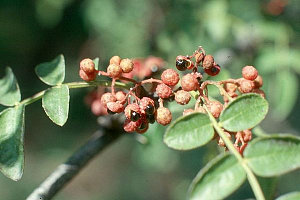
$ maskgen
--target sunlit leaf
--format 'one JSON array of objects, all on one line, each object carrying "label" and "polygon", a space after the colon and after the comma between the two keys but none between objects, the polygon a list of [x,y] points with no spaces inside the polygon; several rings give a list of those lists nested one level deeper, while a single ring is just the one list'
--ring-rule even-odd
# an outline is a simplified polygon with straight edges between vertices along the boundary
[{"label": "sunlit leaf", "polygon": [[68,116],[69,106],[69,88],[65,85],[61,85],[61,86],[48,89],[45,93],[42,99],[42,105],[46,113],[51,120],[58,125],[63,126],[67,120]]},{"label": "sunlit leaf", "polygon": [[39,64],[35,69],[36,73],[41,80],[45,83],[49,85],[55,85],[63,83],[65,76],[65,63],[64,56],[62,55],[60,55],[50,62],[47,62]]},{"label": "sunlit leaf", "polygon": [[169,126],[165,133],[164,138],[164,142],[170,147],[179,150],[187,150],[199,147],[209,142],[213,138],[214,134],[214,130],[210,121],[207,115],[200,113],[194,113],[189,115],[179,117]]},{"label": "sunlit leaf", "polygon": [[220,123],[226,130],[231,131],[241,131],[247,129],[252,128],[261,122],[265,117],[268,111],[268,102],[259,95],[251,93],[249,94],[245,94],[238,97],[228,104],[228,105],[222,112],[220,118]]},{"label": "sunlit leaf", "polygon": [[3,174],[14,181],[18,181],[22,177],[24,165],[24,146],[23,148],[24,142],[24,112],[25,110],[23,105],[22,105],[11,108],[7,108],[7,109],[0,113],[0,169]]},{"label": "sunlit leaf", "polygon": [[15,77],[10,67],[7,67],[6,70],[6,74],[4,78],[0,79],[0,104],[7,106],[12,106],[19,102],[20,102],[21,98],[20,89],[19,91],[19,86]]},{"label": "sunlit leaf", "polygon": [[197,200],[202,199],[209,200],[224,199],[236,190],[242,185],[246,178],[246,174],[242,166],[238,162],[234,156],[230,154],[223,154],[210,161],[204,168],[202,168],[196,177],[193,181],[189,190],[189,200]]},{"label": "sunlit leaf", "polygon": [[249,143],[248,147],[244,150],[244,156],[248,163],[251,168],[257,175],[265,177],[277,176],[291,171],[300,168],[300,138],[298,137],[286,134],[276,134],[268,137],[258,138]]}]

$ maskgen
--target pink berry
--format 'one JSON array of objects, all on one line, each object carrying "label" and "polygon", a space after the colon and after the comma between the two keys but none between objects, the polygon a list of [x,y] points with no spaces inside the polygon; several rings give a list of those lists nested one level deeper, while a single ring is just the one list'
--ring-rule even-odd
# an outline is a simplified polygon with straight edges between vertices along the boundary
[{"label": "pink berry", "polygon": [[184,116],[191,114],[195,112],[195,110],[191,109],[184,109],[183,113],[183,117]]},{"label": "pink berry", "polygon": [[157,95],[161,98],[169,98],[173,92],[172,93],[172,89],[168,86],[166,84],[162,83],[163,84],[159,84],[156,88]]},{"label": "pink berry", "polygon": [[189,92],[182,90],[180,90],[176,92],[175,95],[175,101],[179,104],[183,105],[188,104],[191,98],[191,96]]},{"label": "pink berry", "polygon": [[119,56],[113,56],[110,60],[110,62],[108,63],[113,64],[120,65],[121,59]]},{"label": "pink berry", "polygon": [[79,75],[81,78],[82,79],[85,81],[87,81],[87,82],[95,80],[97,74],[95,73],[87,73],[81,69],[79,71]]},{"label": "pink berry", "polygon": [[91,59],[87,58],[85,59],[83,59],[80,63],[80,69],[82,70],[86,73],[90,74],[95,72],[95,65],[93,61]]},{"label": "pink berry", "polygon": [[112,93],[104,93],[101,97],[101,103],[106,109],[107,107],[107,103],[110,102],[116,102],[117,99],[116,98]]},{"label": "pink berry", "polygon": [[121,67],[123,72],[126,73],[130,73],[133,69],[134,65],[133,61],[127,58],[126,59],[122,59],[120,63],[120,67]]},{"label": "pink berry", "polygon": [[258,75],[258,71],[252,66],[245,66],[242,70],[242,75],[245,79],[250,80],[252,81],[256,79]]},{"label": "pink berry", "polygon": [[157,109],[156,121],[160,124],[164,125],[164,126],[168,124],[172,121],[172,115],[169,109],[167,108],[161,107]]},{"label": "pink berry", "polygon": [[117,101],[121,101],[125,99],[126,95],[126,93],[122,91],[117,91],[119,92],[116,92],[115,96],[117,100]]},{"label": "pink berry", "polygon": [[238,88],[241,93],[247,93],[252,92],[252,91],[255,87],[255,86],[254,82],[243,78],[242,78],[238,80],[239,86]]},{"label": "pink berry", "polygon": [[121,76],[122,72],[122,70],[120,66],[115,64],[110,64],[107,68],[107,72],[110,77],[113,78],[117,78]]},{"label": "pink berry", "polygon": [[263,79],[259,74],[254,81],[255,87],[255,88],[260,89],[258,88],[262,87],[263,83]]},{"label": "pink berry", "polygon": [[212,115],[216,118],[218,118],[220,115],[223,109],[223,105],[218,101],[210,101],[207,106],[208,109]]},{"label": "pink berry", "polygon": [[171,69],[168,69],[164,71],[163,72],[161,75],[161,80],[162,80],[164,84],[171,86],[172,86],[176,85],[179,81],[179,75],[175,70]]},{"label": "pink berry", "polygon": [[123,112],[124,108],[124,105],[117,101],[118,102],[108,102],[107,104],[107,108],[114,113],[119,113]]},{"label": "pink berry", "polygon": [[186,75],[182,77],[181,82],[181,86],[183,90],[187,91],[191,91],[196,90],[198,85],[198,81],[197,81],[196,77],[191,74],[186,74]]}]

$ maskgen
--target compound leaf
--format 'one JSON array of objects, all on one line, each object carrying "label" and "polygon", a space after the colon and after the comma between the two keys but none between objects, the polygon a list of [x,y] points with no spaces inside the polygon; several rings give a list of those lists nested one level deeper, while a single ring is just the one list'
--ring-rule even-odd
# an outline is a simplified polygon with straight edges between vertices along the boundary
[{"label": "compound leaf", "polygon": [[17,104],[21,100],[21,96],[19,86],[11,68],[7,66],[6,70],[6,74],[4,78],[0,79],[0,104],[7,106],[13,106]]},{"label": "compound leaf", "polygon": [[45,83],[52,86],[57,85],[63,83],[65,76],[65,60],[63,55],[60,55],[50,62],[47,62],[39,64],[35,69],[36,73],[40,79],[41,80]]},{"label": "compound leaf", "polygon": [[214,134],[214,130],[208,116],[204,114],[200,113],[194,113],[188,115],[179,117],[169,126],[164,135],[164,141],[166,145],[174,149],[181,150],[187,150],[199,147],[209,142],[213,138]]},{"label": "compound leaf", "polygon": [[202,199],[209,200],[224,199],[237,189],[242,185],[246,178],[246,174],[242,166],[238,162],[234,156],[230,154],[222,154],[209,162],[204,168],[202,168],[192,183],[189,190],[189,200],[195,200]]},{"label": "compound leaf", "polygon": [[24,114],[25,108],[24,110],[24,105],[20,105],[15,107],[6,109],[0,113],[0,169],[3,174],[14,181],[18,181],[22,177],[24,165]]},{"label": "compound leaf", "polygon": [[48,117],[55,123],[60,126],[63,126],[67,120],[68,116],[69,106],[69,90],[68,86],[64,85],[59,86],[51,88],[46,91],[42,99],[42,105]]},{"label": "compound leaf", "polygon": [[252,128],[261,122],[265,117],[268,111],[268,102],[258,94],[249,93],[251,94],[245,94],[238,97],[228,104],[228,105],[222,112],[220,118],[220,123],[226,130],[235,132],[240,131],[247,129]]}]

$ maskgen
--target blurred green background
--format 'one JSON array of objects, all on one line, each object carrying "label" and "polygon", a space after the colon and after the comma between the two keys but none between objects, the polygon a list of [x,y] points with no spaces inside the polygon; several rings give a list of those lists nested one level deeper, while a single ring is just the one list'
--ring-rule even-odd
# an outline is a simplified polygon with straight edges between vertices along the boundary
[{"label": "blurred green background", "polygon": [[[78,62],[85,57],[99,57],[101,67],[105,68],[110,57],[117,55],[124,57],[145,57],[152,55],[161,57],[169,63],[167,67],[174,67],[174,60],[177,55],[191,54],[199,45],[203,46],[208,54],[213,54],[216,60],[222,67],[224,72],[230,72],[232,78],[241,78],[241,69],[246,65],[254,65],[264,79],[264,89],[271,106],[269,114],[262,124],[263,129],[271,133],[287,133],[299,134],[300,126],[299,120],[300,116],[299,80],[300,68],[300,4],[298,0],[225,0],[206,1],[202,0],[126,0],[38,0],[34,1],[18,0],[0,0],[0,77],[4,76],[5,66],[11,66],[18,80],[23,98],[29,97],[41,90],[48,88],[35,75],[34,69],[37,64],[52,60],[59,54],[64,54],[66,61],[66,82],[79,81],[78,70]],[[162,142],[164,127],[153,124],[145,135],[149,140],[149,144],[143,145],[136,141],[134,134],[125,135],[98,156],[66,187],[53,199],[62,200],[102,199],[106,200],[119,199],[165,199],[180,200],[185,199],[189,185],[200,169],[220,152],[215,142],[199,149],[181,152],[168,149]],[[97,117],[93,116],[83,100],[90,89],[71,90],[70,115],[68,121],[64,127],[55,126],[43,112],[40,101],[26,108],[25,153],[25,169],[23,178],[18,182],[13,182],[0,174],[0,199],[9,200],[25,199],[58,165],[64,161],[98,129]],[[300,172],[296,171],[280,178],[276,196],[291,191],[300,190],[299,178]],[[227,199],[245,199],[254,197],[248,184],[244,184],[236,193]],[[173,111],[175,116],[179,116],[183,109],[172,102],[169,106]]]}]

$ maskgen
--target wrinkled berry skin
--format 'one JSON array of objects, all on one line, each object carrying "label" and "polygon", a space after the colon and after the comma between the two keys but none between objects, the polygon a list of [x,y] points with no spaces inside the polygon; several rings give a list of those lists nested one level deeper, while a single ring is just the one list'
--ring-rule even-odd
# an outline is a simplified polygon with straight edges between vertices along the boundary
[{"label": "wrinkled berry skin", "polygon": [[120,63],[120,66],[123,72],[126,73],[130,73],[133,69],[134,65],[133,61],[127,58],[126,59],[122,59]]},{"label": "wrinkled berry skin", "polygon": [[180,78],[178,73],[174,70],[172,69],[168,69],[164,71],[163,72],[161,76],[161,80],[162,80],[164,84],[171,86],[172,86],[176,85],[179,81]]},{"label": "wrinkled berry skin", "polygon": [[242,78],[238,80],[239,86],[238,88],[241,93],[248,93],[252,92],[255,87],[255,83],[253,81],[247,80],[243,78]]},{"label": "wrinkled berry skin", "polygon": [[104,93],[101,97],[101,103],[106,109],[107,107],[107,103],[110,102],[116,102],[117,100],[115,96],[111,93]]},{"label": "wrinkled berry skin", "polygon": [[218,118],[220,115],[223,109],[223,105],[218,101],[210,101],[207,106],[208,109],[215,118]]},{"label": "wrinkled berry skin", "polygon": [[175,95],[175,100],[178,104],[183,105],[188,104],[191,98],[191,96],[189,92],[182,90],[180,90],[176,92]]},{"label": "wrinkled berry skin", "polygon": [[116,99],[118,100],[116,101],[121,101],[125,99],[126,95],[126,93],[122,91],[118,91],[115,95]]},{"label": "wrinkled berry skin", "polygon": [[110,64],[107,68],[107,72],[109,76],[109,77],[113,78],[117,78],[121,76],[122,72],[122,70],[120,66],[115,64]]},{"label": "wrinkled berry skin", "polygon": [[204,68],[204,72],[211,76],[215,76],[218,75],[221,69],[219,65],[214,65],[213,67],[209,68]]},{"label": "wrinkled berry skin", "polygon": [[246,80],[250,80],[252,81],[256,79],[258,75],[258,71],[252,66],[245,66],[242,70],[242,75]]},{"label": "wrinkled berry skin", "polygon": [[125,108],[124,112],[127,119],[131,119],[132,115],[133,111],[134,112],[140,115],[141,115],[140,106],[138,104],[134,103],[127,105]]},{"label": "wrinkled berry skin", "polygon": [[119,102],[108,102],[107,104],[107,108],[114,113],[119,113],[123,112],[124,108],[124,105]]},{"label": "wrinkled berry skin", "polygon": [[183,117],[184,116],[191,114],[195,112],[195,110],[191,109],[184,109],[183,113]]},{"label": "wrinkled berry skin", "polygon": [[259,74],[254,81],[255,87],[256,88],[258,89],[263,86],[263,79]]},{"label": "wrinkled berry skin", "polygon": [[149,126],[148,122],[146,121],[142,121],[141,125],[138,127],[137,127],[135,131],[138,133],[142,134],[146,132],[148,130]]},{"label": "wrinkled berry skin", "polygon": [[142,121],[143,120],[139,120],[135,122],[134,122],[128,119],[126,119],[124,123],[123,127],[126,132],[132,132],[136,131],[137,128],[141,125]]},{"label": "wrinkled berry skin", "polygon": [[206,55],[204,58],[203,63],[204,64],[202,64],[204,69],[209,69],[213,67],[214,63],[214,59],[212,55]]},{"label": "wrinkled berry skin", "polygon": [[186,75],[182,77],[181,82],[182,89],[186,91],[191,91],[196,90],[198,85],[198,81],[196,77],[191,74],[186,74]]},{"label": "wrinkled berry skin", "polygon": [[85,81],[89,82],[95,80],[96,79],[96,75],[98,74],[94,73],[86,73],[85,71],[81,70],[79,70],[79,75],[81,78],[82,79]]},{"label": "wrinkled berry skin", "polygon": [[87,58],[85,59],[83,59],[80,63],[80,69],[84,71],[85,73],[90,74],[95,72],[95,65],[93,61],[91,59]]},{"label": "wrinkled berry skin", "polygon": [[156,88],[157,95],[161,98],[169,98],[171,95],[173,93],[171,88],[165,84],[159,84]]},{"label": "wrinkled berry skin", "polygon": [[180,71],[185,71],[189,66],[190,68],[191,62],[186,56],[179,55],[181,56],[177,56],[176,59],[176,68]]},{"label": "wrinkled berry skin", "polygon": [[108,63],[113,64],[120,65],[121,59],[119,56],[113,56],[110,60],[110,62]]},{"label": "wrinkled berry skin", "polygon": [[157,109],[156,121],[160,124],[164,125],[164,126],[169,124],[172,120],[172,115],[169,109],[167,108],[161,107]]},{"label": "wrinkled berry skin", "polygon": [[236,91],[237,87],[234,83],[226,83],[225,85],[224,83],[224,88],[226,92],[232,93]]}]

